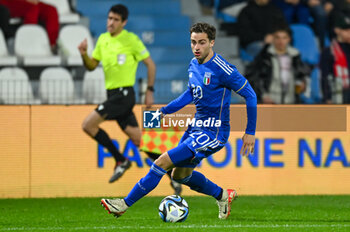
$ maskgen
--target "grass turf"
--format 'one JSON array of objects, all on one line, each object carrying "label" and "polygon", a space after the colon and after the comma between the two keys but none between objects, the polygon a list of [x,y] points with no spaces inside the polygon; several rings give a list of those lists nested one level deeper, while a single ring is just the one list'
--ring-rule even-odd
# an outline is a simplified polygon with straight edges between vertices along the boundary
[{"label": "grass turf", "polygon": [[151,231],[193,231],[197,232],[208,231],[286,231],[336,231],[350,231],[350,196],[240,196],[233,204],[231,215],[228,220],[219,220],[217,207],[214,199],[207,197],[185,197],[190,209],[190,213],[186,221],[182,223],[163,223],[158,216],[158,205],[162,198],[158,197],[147,197],[141,200],[132,207],[121,217],[116,219],[99,205],[100,198],[67,198],[45,199],[0,199],[0,231],[43,231],[47,232],[56,231]]}]

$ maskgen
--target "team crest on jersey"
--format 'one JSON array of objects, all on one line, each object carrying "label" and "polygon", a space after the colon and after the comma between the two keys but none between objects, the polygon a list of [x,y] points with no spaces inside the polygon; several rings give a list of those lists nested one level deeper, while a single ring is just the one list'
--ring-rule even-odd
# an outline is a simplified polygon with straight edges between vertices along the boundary
[{"label": "team crest on jersey", "polygon": [[126,54],[118,54],[117,57],[117,61],[119,65],[123,65],[125,63],[126,59]]},{"label": "team crest on jersey", "polygon": [[205,73],[204,77],[203,82],[205,85],[209,85],[211,80],[211,73],[209,72],[205,72]]}]

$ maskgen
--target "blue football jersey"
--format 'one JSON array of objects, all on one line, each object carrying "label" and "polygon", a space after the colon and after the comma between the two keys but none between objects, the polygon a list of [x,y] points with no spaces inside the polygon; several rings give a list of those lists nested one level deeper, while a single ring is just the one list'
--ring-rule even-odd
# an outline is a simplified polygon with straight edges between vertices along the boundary
[{"label": "blue football jersey", "polygon": [[[188,71],[189,73],[189,81],[188,85],[189,89],[192,94],[192,100],[196,107],[197,112],[195,116],[196,120],[204,121],[209,119],[211,121],[221,120],[221,127],[213,126],[199,128],[202,130],[208,130],[214,133],[217,139],[222,142],[226,142],[229,136],[230,126],[230,110],[231,90],[239,93],[247,83],[247,81],[238,71],[235,66],[229,63],[218,54],[215,53],[211,60],[203,64],[198,63],[197,59],[193,58],[190,63]],[[195,126],[189,129],[193,130],[200,129]]]}]

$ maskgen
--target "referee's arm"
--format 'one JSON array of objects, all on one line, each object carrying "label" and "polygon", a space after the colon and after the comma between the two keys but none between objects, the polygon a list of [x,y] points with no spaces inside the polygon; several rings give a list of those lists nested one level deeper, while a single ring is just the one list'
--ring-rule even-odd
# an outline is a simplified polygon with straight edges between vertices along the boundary
[{"label": "referee's arm", "polygon": [[155,77],[156,67],[154,62],[151,57],[152,56],[148,56],[147,58],[143,60],[143,63],[146,65],[147,69],[147,87],[145,99],[145,103],[147,107],[151,107],[151,106],[154,102],[153,96]]},{"label": "referee's arm", "polygon": [[80,44],[78,47],[80,53],[85,67],[90,71],[94,70],[98,65],[99,63],[99,61],[93,58],[90,58],[87,54],[87,41],[85,38]]}]

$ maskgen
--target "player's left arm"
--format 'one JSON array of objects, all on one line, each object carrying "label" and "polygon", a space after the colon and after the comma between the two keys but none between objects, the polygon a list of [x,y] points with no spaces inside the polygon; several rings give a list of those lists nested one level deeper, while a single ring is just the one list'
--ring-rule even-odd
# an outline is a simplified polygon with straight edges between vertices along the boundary
[{"label": "player's left arm", "polygon": [[148,56],[147,58],[143,60],[143,62],[146,66],[148,71],[147,72],[147,87],[145,99],[145,103],[147,107],[151,107],[151,106],[154,102],[153,94],[154,90],[154,86],[155,78],[156,67],[154,62],[151,57],[152,56]]},{"label": "player's left arm", "polygon": [[241,151],[241,155],[247,155],[254,152],[255,139],[255,135],[257,116],[257,97],[254,91],[246,78],[241,75],[235,68],[231,75],[224,75],[222,78],[224,85],[234,91],[241,96],[245,98],[247,111],[247,124],[244,136],[242,137],[243,145]]},{"label": "player's left arm", "polygon": [[188,87],[186,91],[183,93],[177,98],[169,103],[168,105],[161,108],[161,111],[163,115],[172,113],[176,112],[192,102],[193,100],[191,89]]}]

